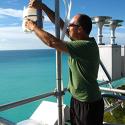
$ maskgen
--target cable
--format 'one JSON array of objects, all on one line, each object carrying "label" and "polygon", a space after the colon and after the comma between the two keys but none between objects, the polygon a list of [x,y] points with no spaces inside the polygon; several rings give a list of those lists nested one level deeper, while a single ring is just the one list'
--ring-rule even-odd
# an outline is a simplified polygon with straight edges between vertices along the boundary
[{"label": "cable", "polygon": [[66,16],[65,15],[65,19],[64,23],[65,21],[64,26],[62,31],[61,40],[63,40],[64,39],[67,28],[68,24],[70,20],[70,16],[72,5],[72,0],[70,0],[69,5],[68,2],[66,0],[62,0],[64,1],[65,8],[65,12]]}]

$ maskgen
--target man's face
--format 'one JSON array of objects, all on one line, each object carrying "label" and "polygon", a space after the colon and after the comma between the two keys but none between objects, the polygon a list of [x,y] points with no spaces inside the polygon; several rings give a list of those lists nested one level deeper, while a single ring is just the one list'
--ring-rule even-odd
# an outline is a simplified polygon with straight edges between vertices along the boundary
[{"label": "man's face", "polygon": [[68,28],[69,32],[69,36],[74,40],[77,40],[78,34],[78,29],[80,26],[79,27],[78,22],[79,16],[77,15],[73,17],[70,22]]}]

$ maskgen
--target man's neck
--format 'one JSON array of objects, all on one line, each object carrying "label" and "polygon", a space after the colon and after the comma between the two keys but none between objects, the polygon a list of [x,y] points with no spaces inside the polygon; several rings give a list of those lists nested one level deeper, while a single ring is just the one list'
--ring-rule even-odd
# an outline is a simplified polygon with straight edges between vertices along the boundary
[{"label": "man's neck", "polygon": [[85,36],[81,36],[77,39],[80,40],[87,40],[91,38],[87,35],[83,35]]}]

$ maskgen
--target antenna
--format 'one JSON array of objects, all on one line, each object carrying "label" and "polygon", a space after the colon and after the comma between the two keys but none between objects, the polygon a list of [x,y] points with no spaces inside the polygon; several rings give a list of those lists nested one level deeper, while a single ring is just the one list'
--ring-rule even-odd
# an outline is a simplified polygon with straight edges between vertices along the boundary
[{"label": "antenna", "polygon": [[104,43],[102,41],[102,36],[103,38],[102,31],[103,25],[108,23],[108,21],[112,18],[108,16],[94,16],[96,17],[92,17],[92,20],[93,24],[97,24],[98,28],[98,44],[100,45],[104,45]]},{"label": "antenna", "polygon": [[[43,14],[41,9],[37,9],[37,25],[42,28],[43,28]],[[41,0],[36,0],[41,2],[43,1]]]},{"label": "antenna", "polygon": [[122,26],[122,24],[120,24],[124,21],[122,20],[110,20],[108,24],[106,24],[104,25],[110,27],[111,33],[110,37],[111,41],[110,44],[113,44],[111,45],[116,44],[115,41],[116,36],[115,38],[115,32],[116,28]]}]

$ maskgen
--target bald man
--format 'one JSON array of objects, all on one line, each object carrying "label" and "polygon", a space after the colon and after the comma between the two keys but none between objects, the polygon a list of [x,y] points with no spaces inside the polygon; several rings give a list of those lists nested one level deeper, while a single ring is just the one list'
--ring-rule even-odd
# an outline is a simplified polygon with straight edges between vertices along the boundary
[{"label": "bald man", "polygon": [[[68,26],[67,33],[67,35],[71,38],[71,42],[66,42],[59,39],[37,26],[34,22],[30,21],[30,20],[26,22],[25,27],[35,32],[35,34],[42,40],[40,41],[44,43],[50,47],[54,48],[59,51],[67,53],[69,57],[68,61],[69,69],[69,80],[68,87],[69,91],[72,95],[70,103],[70,117],[71,125],[103,125],[104,105],[104,104],[99,87],[97,81],[97,77],[99,65],[100,58],[99,57],[99,52],[97,44],[94,38],[93,37],[89,37],[89,35],[92,29],[92,23],[91,19],[88,15],[82,14],[76,14],[71,20]],[[53,23],[55,23],[55,13],[49,8],[44,4],[36,1],[35,0],[31,0],[29,4],[29,7],[33,7],[38,9],[42,9],[48,16]],[[60,25],[61,29],[63,29],[64,23],[62,19],[60,17]]]}]

